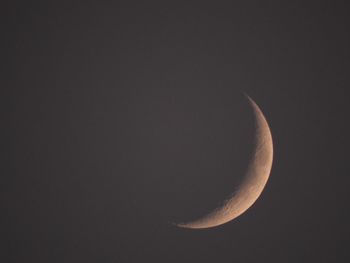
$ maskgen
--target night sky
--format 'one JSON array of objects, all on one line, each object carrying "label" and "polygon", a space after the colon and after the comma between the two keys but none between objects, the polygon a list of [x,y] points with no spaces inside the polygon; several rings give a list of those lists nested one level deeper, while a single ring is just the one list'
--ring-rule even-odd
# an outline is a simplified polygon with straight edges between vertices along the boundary
[{"label": "night sky", "polygon": [[[2,110],[4,114],[3,131],[4,167],[0,182],[1,234],[0,261],[13,263],[140,262],[223,262],[309,262],[350,262],[350,209],[349,145],[350,29],[349,9],[344,2],[270,1],[228,1],[222,5],[215,1],[185,2],[153,2],[85,1],[80,3],[69,1],[9,1],[3,10],[6,23],[2,41],[5,45]],[[191,230],[178,228],[171,223],[197,218],[209,211],[236,189],[247,168],[253,150],[254,118],[252,110],[244,94],[248,94],[261,108],[269,122],[274,143],[274,160],[270,178],[260,198],[248,211],[233,221],[213,229]]]}]

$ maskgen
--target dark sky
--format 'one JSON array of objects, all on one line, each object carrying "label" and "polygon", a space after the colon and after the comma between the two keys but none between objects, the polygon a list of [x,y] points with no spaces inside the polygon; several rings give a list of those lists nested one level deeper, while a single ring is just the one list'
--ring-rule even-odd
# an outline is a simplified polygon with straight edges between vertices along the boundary
[{"label": "dark sky", "polygon": [[[5,153],[5,167],[0,184],[1,226],[1,262],[87,262],[223,262],[349,262],[349,236],[350,232],[348,159],[350,59],[349,11],[344,2],[268,1],[228,1],[222,5],[215,1],[185,2],[148,1],[123,3],[118,1],[72,3],[68,1],[18,2],[10,1],[5,9],[6,29],[2,41],[6,46],[4,83],[5,143],[10,148]],[[251,209],[235,220],[217,228],[196,231],[176,228],[171,223],[195,218],[210,210],[234,190],[245,171],[252,151],[254,130],[253,115],[243,93],[252,97],[264,112],[272,130],[275,154],[271,176],[263,193]]]}]

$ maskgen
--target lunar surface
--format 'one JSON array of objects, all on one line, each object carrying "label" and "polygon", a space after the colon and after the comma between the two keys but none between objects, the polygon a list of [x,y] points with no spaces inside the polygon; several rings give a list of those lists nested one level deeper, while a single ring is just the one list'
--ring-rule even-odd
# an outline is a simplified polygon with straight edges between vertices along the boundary
[{"label": "lunar surface", "polygon": [[254,113],[255,119],[255,147],[245,175],[237,190],[218,207],[214,210],[206,215],[200,218],[190,222],[175,224],[176,226],[184,228],[198,229],[215,227],[228,222],[236,218],[250,208],[259,197],[263,190],[268,180],[272,166],[273,154],[273,145],[271,133],[269,126],[262,112],[256,103],[251,98],[247,96]]}]

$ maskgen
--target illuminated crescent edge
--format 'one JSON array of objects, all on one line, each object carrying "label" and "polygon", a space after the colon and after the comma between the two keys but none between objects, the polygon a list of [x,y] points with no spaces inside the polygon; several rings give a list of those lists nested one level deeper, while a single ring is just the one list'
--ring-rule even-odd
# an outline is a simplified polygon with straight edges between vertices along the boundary
[{"label": "illuminated crescent edge", "polygon": [[253,156],[249,163],[246,175],[236,191],[227,199],[223,203],[223,205],[204,216],[196,220],[185,223],[174,224],[181,228],[199,229],[215,227],[228,222],[238,217],[251,207],[259,197],[263,190],[268,180],[271,171],[273,158],[273,143],[270,129],[266,119],[257,104],[248,96],[247,97],[254,112],[256,129],[255,136],[255,148]]}]

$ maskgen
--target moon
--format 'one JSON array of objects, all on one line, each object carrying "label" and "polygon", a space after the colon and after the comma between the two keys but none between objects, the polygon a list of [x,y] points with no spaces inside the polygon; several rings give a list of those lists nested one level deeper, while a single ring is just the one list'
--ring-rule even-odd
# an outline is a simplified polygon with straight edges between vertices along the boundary
[{"label": "moon", "polygon": [[230,196],[221,205],[211,212],[200,218],[190,222],[174,224],[179,227],[193,229],[199,229],[210,228],[218,226],[228,222],[238,217],[251,207],[259,197],[263,190],[269,178],[271,170],[273,158],[273,144],[271,132],[269,126],[265,117],[258,105],[248,96],[247,97],[254,113],[255,121],[255,147],[245,175],[237,190]]}]

